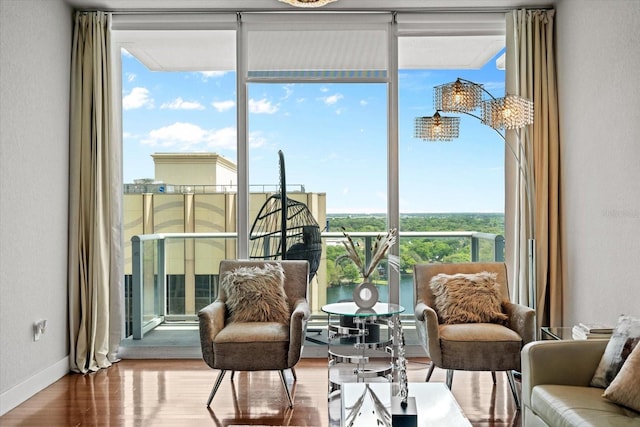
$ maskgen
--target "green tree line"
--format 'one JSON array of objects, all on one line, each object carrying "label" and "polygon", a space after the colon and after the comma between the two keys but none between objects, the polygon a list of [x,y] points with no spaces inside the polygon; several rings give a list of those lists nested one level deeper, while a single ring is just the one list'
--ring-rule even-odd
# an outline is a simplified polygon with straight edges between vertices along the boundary
[{"label": "green tree line", "polygon": [[[414,266],[419,263],[438,263],[467,262],[471,261],[471,242],[469,238],[461,237],[433,238],[412,238],[399,238],[400,252],[400,274],[411,274]],[[504,215],[496,213],[457,213],[455,214],[420,214],[402,215],[400,219],[400,231],[450,232],[459,231],[469,231],[504,235]],[[327,215],[327,230],[335,232],[370,232],[385,233],[387,228],[385,215],[362,215],[358,216],[344,215]],[[326,250],[328,284],[355,283],[362,279],[354,264],[344,257],[345,252],[344,245],[327,245]],[[494,248],[492,242],[482,242],[480,248],[480,260],[494,260]],[[372,280],[386,282],[386,261],[382,261]],[[365,239],[354,238],[364,253]]]}]

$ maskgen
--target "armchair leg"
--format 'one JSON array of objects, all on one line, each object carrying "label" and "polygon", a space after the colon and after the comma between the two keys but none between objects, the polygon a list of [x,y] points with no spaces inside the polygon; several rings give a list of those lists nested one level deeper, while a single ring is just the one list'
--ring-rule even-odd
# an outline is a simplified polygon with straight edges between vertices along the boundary
[{"label": "armchair leg", "polygon": [[293,367],[289,369],[291,369],[291,371],[294,381],[297,381],[297,376],[294,368]]},{"label": "armchair leg", "polygon": [[496,375],[495,371],[491,371],[492,378],[494,386],[496,383]]},{"label": "armchair leg", "polygon": [[285,389],[289,405],[289,408],[293,408],[293,403],[291,393],[287,384],[284,374],[284,370],[280,370],[279,372],[282,383]]},{"label": "armchair leg", "polygon": [[210,407],[211,401],[212,403],[213,398],[217,391],[219,387],[226,372],[225,370],[221,370],[216,380],[208,399],[207,403],[207,407]]},{"label": "armchair leg", "polygon": [[514,374],[512,370],[507,370],[506,373],[509,384],[514,400],[516,408],[520,411],[521,407],[520,401],[515,382]]},{"label": "armchair leg", "polygon": [[452,369],[448,369],[446,373],[446,383],[447,387],[451,390],[454,371]]},{"label": "armchair leg", "polygon": [[429,382],[435,367],[435,364],[432,362],[430,362],[430,364],[425,381],[425,382]]}]

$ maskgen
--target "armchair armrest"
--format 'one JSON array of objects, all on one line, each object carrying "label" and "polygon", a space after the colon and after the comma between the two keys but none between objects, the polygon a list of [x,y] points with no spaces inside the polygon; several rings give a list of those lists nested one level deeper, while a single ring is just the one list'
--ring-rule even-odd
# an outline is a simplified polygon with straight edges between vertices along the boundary
[{"label": "armchair armrest", "polygon": [[288,366],[294,366],[299,360],[301,355],[306,333],[307,325],[310,315],[310,309],[307,301],[303,299],[299,299],[296,303],[290,319],[290,340],[288,358]]},{"label": "armchair armrest", "polygon": [[547,341],[543,340],[529,343],[523,349],[521,354],[522,376],[522,391],[523,403],[530,408],[531,400],[531,391],[536,385],[545,384],[588,386],[609,341],[603,340],[579,340]]},{"label": "armchair armrest", "polygon": [[416,321],[416,328],[418,336],[429,358],[437,364],[440,364],[442,359],[441,354],[440,343],[439,327],[437,315],[434,309],[422,302],[418,302],[415,307],[414,314]]},{"label": "armchair armrest", "polygon": [[226,308],[225,303],[221,301],[214,301],[214,302],[203,308],[198,312],[199,322],[199,327],[200,339],[203,357],[206,363],[212,368],[214,368],[214,356],[212,344],[215,337],[223,328],[225,324]]},{"label": "armchair armrest", "polygon": [[503,307],[507,314],[509,319],[509,328],[519,334],[523,341],[523,346],[530,342],[535,341],[536,335],[535,314],[535,310],[524,305],[508,302],[503,304]]}]

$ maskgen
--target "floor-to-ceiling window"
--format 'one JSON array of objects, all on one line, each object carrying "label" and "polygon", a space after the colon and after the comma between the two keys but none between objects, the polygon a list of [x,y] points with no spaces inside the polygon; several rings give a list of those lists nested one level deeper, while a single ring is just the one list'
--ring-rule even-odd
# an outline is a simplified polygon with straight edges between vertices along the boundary
[{"label": "floor-to-ceiling window", "polygon": [[[132,274],[134,263],[131,238],[137,235],[176,233],[234,233],[237,192],[236,59],[236,14],[201,14],[189,16],[175,16],[167,20],[167,15],[137,14],[116,16],[113,34],[122,71],[119,83],[122,97],[123,188],[126,315],[127,335],[132,332],[134,296]],[[160,319],[194,320],[198,310],[215,298],[218,284],[217,263],[211,261],[236,255],[236,238],[176,238],[142,242],[143,323],[148,324]]]},{"label": "floor-to-ceiling window", "polygon": [[[240,85],[244,80],[247,89],[248,169],[250,187],[280,180],[277,151],[284,153],[287,188],[287,196],[307,204],[324,235],[320,268],[311,283],[310,298],[313,312],[319,314],[321,306],[327,303],[351,298],[353,285],[362,280],[348,263],[339,262],[342,247],[339,236],[332,236],[327,233],[345,231],[363,231],[359,224],[344,222],[347,217],[376,214],[377,227],[368,231],[383,231],[388,221],[388,201],[389,70],[388,51],[391,16],[387,14],[331,14],[243,14],[242,45],[246,50],[245,65],[241,66]],[[254,222],[264,200],[253,198],[249,201],[249,222]],[[388,277],[379,277],[381,285],[387,290]]]},{"label": "floor-to-ceiling window", "polygon": [[[505,148],[502,138],[477,118],[470,115],[440,112],[441,116],[460,117],[459,137],[449,141],[427,141],[416,135],[415,118],[435,115],[434,87],[455,81],[461,78],[480,84],[488,91],[498,96],[504,95],[505,72],[502,64],[504,52],[504,16],[500,14],[398,14],[399,93],[398,98],[399,116],[398,123],[399,145],[399,207],[401,232],[416,232],[435,233],[436,237],[402,237],[400,244],[401,267],[400,300],[405,304],[413,304],[412,266],[417,263],[463,262],[500,259],[500,240],[504,233],[504,158]],[[483,239],[474,239],[466,235],[460,236],[458,232],[486,233]],[[477,244],[477,254],[472,251],[472,244]]]},{"label": "floor-to-ceiling window", "polygon": [[[413,137],[414,117],[434,114],[431,89],[458,76],[479,82],[499,94],[503,91],[504,71],[495,68],[495,62],[504,43],[504,34],[496,36],[496,16],[491,17],[491,31],[486,28],[487,15],[446,16],[399,15],[397,28],[391,14],[289,14],[242,14],[237,35],[235,17],[222,25],[218,18],[182,17],[176,27],[134,33],[123,30],[118,39],[127,52],[122,58],[123,132],[125,148],[124,180],[126,184],[147,185],[134,205],[141,217],[124,225],[133,233],[233,231],[245,240],[263,202],[279,186],[278,150],[283,150],[291,198],[305,195],[323,231],[382,231],[399,217],[401,231],[450,230],[454,225],[436,214],[472,213],[482,222],[454,224],[461,228],[473,225],[473,231],[499,230],[504,203],[503,146],[490,129],[471,118],[462,120],[460,140],[447,143],[424,142]],[[216,271],[208,271],[211,257],[247,256],[249,248],[240,243],[222,247],[212,242],[185,239],[167,244],[169,286],[166,296],[169,312],[192,314],[216,293]],[[403,262],[399,286],[400,302],[408,307],[412,304],[411,267],[413,262],[462,260],[469,242],[457,239],[402,239],[399,246]],[[311,295],[315,313],[324,302],[347,299],[355,278],[347,265],[335,262],[339,241],[324,239],[323,266],[316,277]],[[224,159],[236,165],[233,173],[203,178],[194,165],[209,162],[230,170]],[[388,299],[390,281],[380,270],[381,299]],[[454,53],[473,57],[475,66],[458,66]],[[389,42],[398,28],[398,58],[389,62],[389,55],[395,52]],[[399,71],[398,80],[391,80],[396,60]],[[170,172],[182,166],[183,178]],[[494,53],[484,57],[487,44]],[[399,112],[397,124],[393,116],[396,106]],[[219,160],[206,154],[221,155]]]}]

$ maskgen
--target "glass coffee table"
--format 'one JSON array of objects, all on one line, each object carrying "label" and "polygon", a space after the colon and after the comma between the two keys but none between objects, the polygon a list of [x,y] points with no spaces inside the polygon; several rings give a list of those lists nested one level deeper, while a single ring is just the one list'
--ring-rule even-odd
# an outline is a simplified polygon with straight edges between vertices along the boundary
[{"label": "glass coffee table", "polygon": [[[341,425],[354,427],[363,426],[391,426],[391,395],[397,395],[399,388],[399,384],[369,383],[344,383],[342,389],[342,408]],[[468,427],[472,425],[462,411],[451,392],[444,383],[423,383],[408,383],[409,397],[415,397],[417,412],[417,426],[422,427]]]}]

